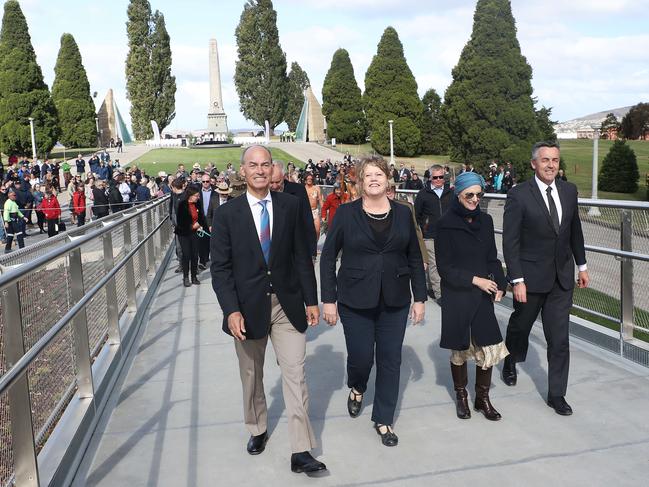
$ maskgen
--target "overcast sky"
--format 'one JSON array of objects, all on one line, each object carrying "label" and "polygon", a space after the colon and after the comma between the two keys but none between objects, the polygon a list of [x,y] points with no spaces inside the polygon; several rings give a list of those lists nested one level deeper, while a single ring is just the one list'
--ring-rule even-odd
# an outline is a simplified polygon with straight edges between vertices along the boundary
[{"label": "overcast sky", "polygon": [[[522,51],[533,68],[533,89],[541,104],[553,108],[553,119],[563,121],[600,111],[649,101],[649,0],[511,0]],[[428,88],[435,88],[442,97],[451,80],[451,71],[471,33],[475,0],[275,0],[281,45],[287,56],[287,62],[297,61],[310,77],[316,96],[321,100],[322,83],[336,48],[343,47],[349,51],[359,86],[363,89],[364,77],[384,28],[392,24],[400,35],[408,63],[416,78],[421,96]],[[218,40],[224,101],[229,128],[247,128],[253,126],[240,112],[233,79],[236,57],[235,31],[244,4],[244,0],[151,0],[152,9],[164,12],[173,52],[173,73],[177,80],[176,115],[170,129],[196,129],[205,127],[209,101],[208,78],[208,42],[211,37]],[[129,106],[125,94],[124,64],[127,52],[126,21],[127,0],[21,0],[21,4],[27,19],[33,44],[47,83],[51,87],[61,34],[67,32],[73,34],[80,48],[92,91],[97,91],[101,100],[109,88],[113,88],[122,114],[129,120]]]}]

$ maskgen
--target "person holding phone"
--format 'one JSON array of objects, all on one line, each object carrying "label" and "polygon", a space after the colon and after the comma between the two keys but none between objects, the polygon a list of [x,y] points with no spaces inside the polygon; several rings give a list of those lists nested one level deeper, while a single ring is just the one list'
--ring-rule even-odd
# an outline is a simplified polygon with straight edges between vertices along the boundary
[{"label": "person holding phone", "polygon": [[444,299],[442,303],[442,328],[440,346],[451,350],[450,365],[456,396],[456,413],[459,419],[469,419],[471,415],[466,388],[467,382],[467,359],[476,361],[475,410],[482,412],[488,420],[497,421],[502,417],[490,402],[489,393],[493,366],[509,355],[495,317],[493,301],[501,301],[506,289],[507,282],[496,250],[493,221],[490,215],[481,211],[479,204],[484,192],[485,180],[475,172],[464,172],[455,179],[454,196],[449,209],[438,221],[435,243],[435,253]]}]

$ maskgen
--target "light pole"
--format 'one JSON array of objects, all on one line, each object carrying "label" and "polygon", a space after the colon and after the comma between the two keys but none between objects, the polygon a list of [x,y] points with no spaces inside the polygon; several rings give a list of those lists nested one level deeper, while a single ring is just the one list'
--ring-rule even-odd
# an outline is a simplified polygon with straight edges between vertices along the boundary
[{"label": "light pole", "polygon": [[33,117],[29,117],[28,119],[30,123],[31,138],[32,150],[32,157],[35,163],[36,159],[36,151],[35,134],[34,123],[34,119]]},{"label": "light pole", "polygon": [[324,126],[323,130],[324,134],[324,142],[326,145],[327,139],[327,119],[326,115],[323,115],[323,120]]},{"label": "light pole", "polygon": [[96,126],[97,140],[97,147],[99,148],[101,142],[100,138],[100,134],[98,122],[98,117],[95,117]]},{"label": "light pole", "polygon": [[389,125],[390,143],[390,164],[394,164],[394,152],[393,131],[393,120],[388,120]]},{"label": "light pole", "polygon": [[[592,171],[592,182],[591,199],[598,199],[598,148],[599,137],[601,126],[595,125],[592,126],[593,132],[593,148]],[[599,208],[595,206],[591,206],[588,213],[591,216],[600,216]]]}]

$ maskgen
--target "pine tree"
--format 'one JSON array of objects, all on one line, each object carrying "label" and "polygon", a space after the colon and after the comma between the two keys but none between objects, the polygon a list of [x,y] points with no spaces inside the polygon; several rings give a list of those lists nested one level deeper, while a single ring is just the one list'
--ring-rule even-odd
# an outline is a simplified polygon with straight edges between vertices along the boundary
[{"label": "pine tree", "polygon": [[422,100],[424,111],[422,118],[421,133],[422,133],[421,148],[421,152],[425,154],[447,154],[450,144],[446,124],[441,114],[442,103],[440,97],[434,89],[429,89],[425,94]]},{"label": "pine tree", "polygon": [[603,163],[598,179],[598,186],[602,191],[606,191],[624,193],[636,193],[638,190],[639,170],[635,153],[623,140],[616,140],[605,157]]},{"label": "pine tree", "polygon": [[557,136],[553,126],[558,122],[551,120],[552,107],[548,108],[544,106],[537,110],[535,109],[536,122],[540,132],[540,136],[541,140],[551,142],[557,142]]},{"label": "pine tree", "polygon": [[451,156],[454,160],[473,163],[478,168],[484,169],[488,161],[495,159],[510,160],[514,165],[521,181],[529,169],[529,151],[532,145],[541,138],[535,115],[531,81],[532,69],[522,54],[516,35],[516,27],[509,0],[479,0],[476,7],[471,38],[462,51],[460,58],[452,73],[453,80],[446,92],[443,112],[449,128],[452,143]]},{"label": "pine tree", "polygon": [[131,122],[135,138],[140,140],[152,138],[152,129],[150,123],[154,113],[155,99],[151,63],[151,22],[152,18],[150,5],[148,0],[130,0],[127,12],[128,19],[127,24],[127,34],[129,42],[129,51],[126,61],[126,79],[127,97],[131,103]]},{"label": "pine tree", "polygon": [[171,75],[172,55],[170,45],[170,38],[166,28],[164,16],[162,13],[156,10],[153,16],[153,31],[151,35],[152,42],[151,51],[151,64],[152,84],[154,88],[154,98],[153,115],[152,119],[156,121],[161,132],[167,127],[175,117],[175,101],[176,85],[175,76]]},{"label": "pine tree", "polygon": [[272,130],[285,119],[287,100],[287,90],[286,57],[280,46],[276,22],[277,16],[271,0],[248,0],[245,5],[235,32],[238,54],[234,79],[239,98],[241,110],[244,116],[262,126],[268,121]]},{"label": "pine tree", "polygon": [[52,87],[52,98],[58,112],[61,130],[60,140],[66,147],[94,147],[97,143],[97,136],[95,116],[95,107],[90,94],[90,86],[77,43],[71,34],[64,33],[61,38],[61,44],[55,68],[55,77]]},{"label": "pine tree", "polygon": [[0,35],[0,150],[7,155],[31,154],[31,135],[29,118],[34,118],[35,136],[38,154],[48,153],[56,143],[60,133],[57,111],[45,82],[32,45],[27,23],[17,0],[8,0],[4,5],[4,13]]},{"label": "pine tree", "polygon": [[300,115],[304,102],[304,90],[310,86],[310,81],[306,72],[305,73],[296,61],[291,64],[291,69],[288,75],[287,100],[287,105],[285,118],[289,131],[295,131],[299,120]]},{"label": "pine tree", "polygon": [[621,125],[616,116],[612,113],[608,113],[606,117],[602,123],[600,128],[602,135],[609,139],[612,131],[617,134],[620,130]]},{"label": "pine tree", "polygon": [[394,153],[399,156],[412,156],[418,153],[421,140],[420,126],[423,106],[417,92],[417,84],[404,56],[403,48],[395,28],[387,27],[378,45],[377,51],[365,75],[365,92],[363,100],[366,115],[371,134],[372,147],[382,154],[388,154],[390,149],[388,120],[393,120],[394,144]]},{"label": "pine tree", "polygon": [[327,119],[327,135],[331,138],[336,138],[338,142],[356,144],[364,142],[367,131],[361,92],[356,80],[353,67],[348,52],[344,49],[338,49],[333,56],[329,70],[324,80],[322,92],[323,101],[322,110]]}]

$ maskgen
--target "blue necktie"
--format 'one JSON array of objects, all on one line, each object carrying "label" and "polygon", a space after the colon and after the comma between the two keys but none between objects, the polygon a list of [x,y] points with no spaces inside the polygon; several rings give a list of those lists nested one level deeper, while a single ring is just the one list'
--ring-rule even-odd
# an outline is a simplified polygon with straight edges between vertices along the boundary
[{"label": "blue necktie", "polygon": [[266,262],[268,265],[269,259],[271,243],[270,222],[269,214],[267,208],[268,200],[263,200],[259,202],[262,207],[260,222],[260,242],[262,250]]}]

